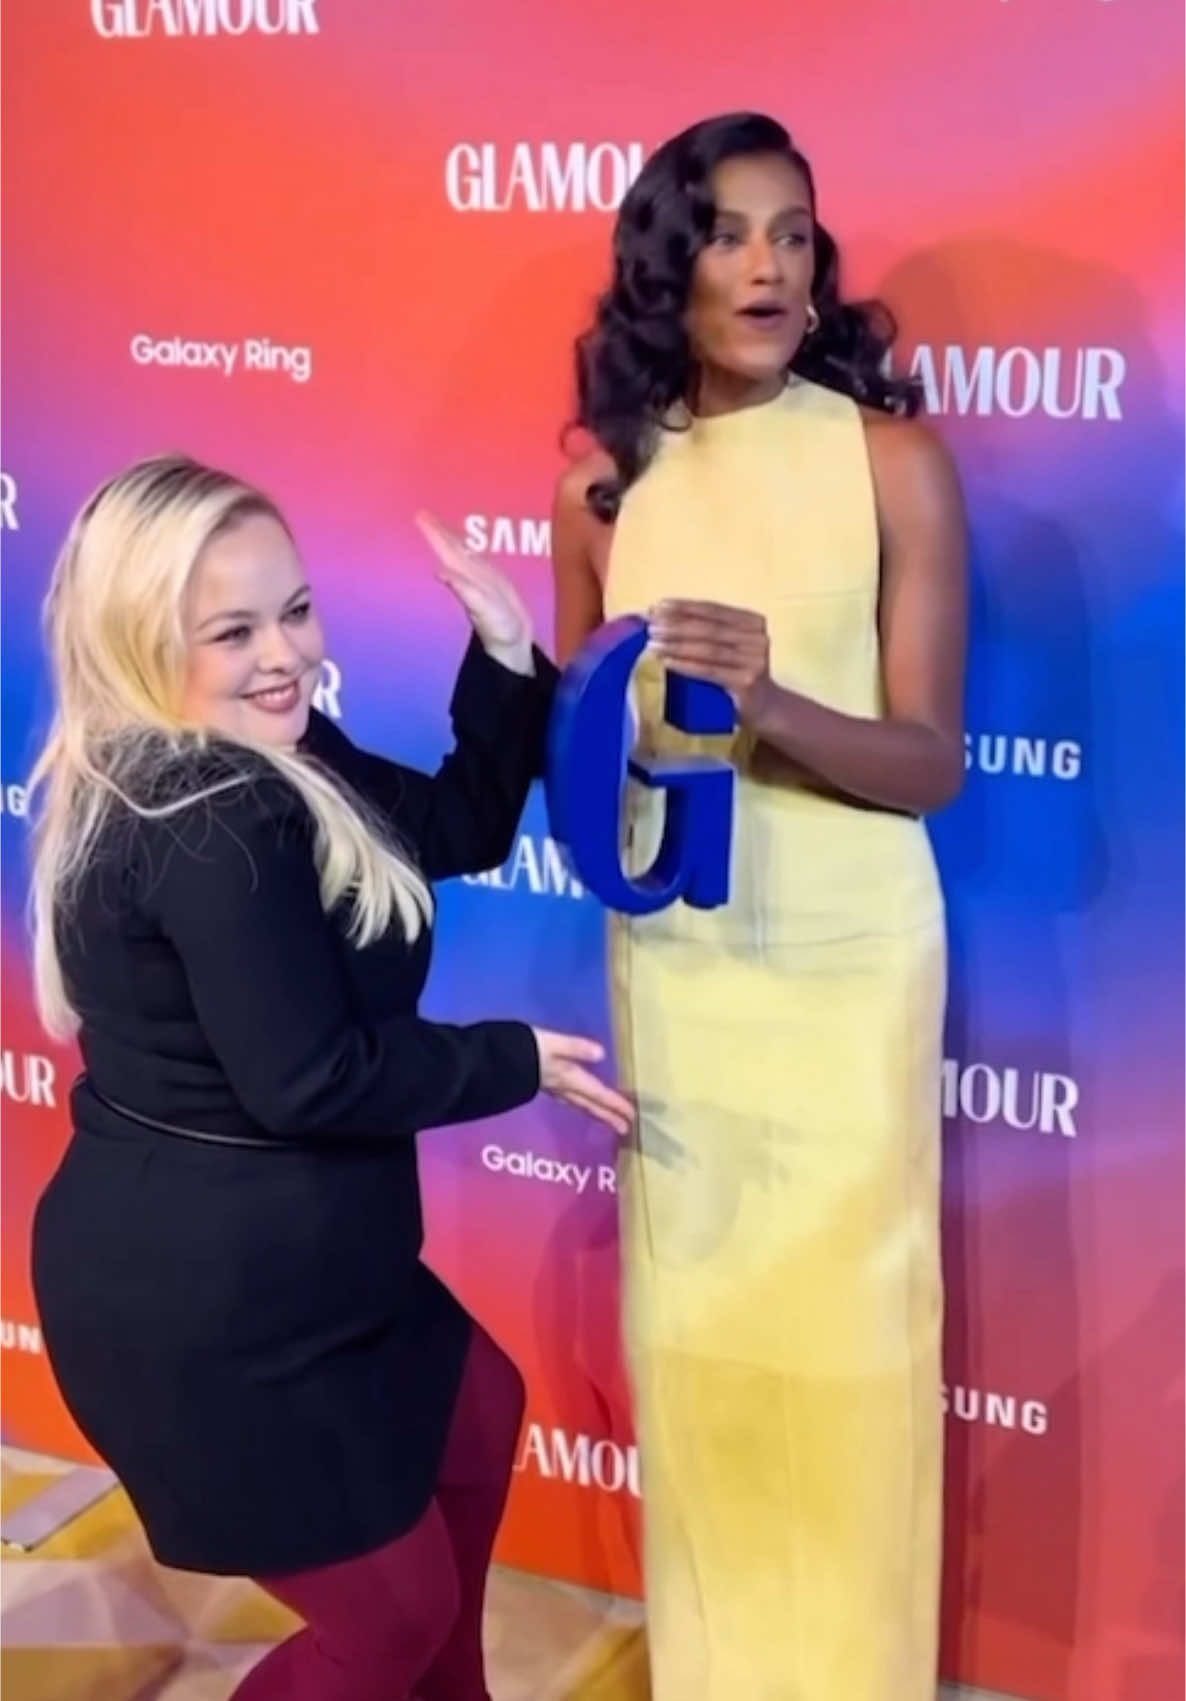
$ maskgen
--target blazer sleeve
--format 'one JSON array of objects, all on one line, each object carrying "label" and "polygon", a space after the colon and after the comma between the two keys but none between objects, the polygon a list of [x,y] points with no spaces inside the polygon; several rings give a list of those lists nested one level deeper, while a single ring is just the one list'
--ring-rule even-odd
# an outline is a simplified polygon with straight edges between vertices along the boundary
[{"label": "blazer sleeve", "polygon": [[489,657],[475,638],[470,642],[450,703],[455,746],[435,774],[429,775],[357,749],[330,721],[314,713],[302,748],[340,774],[381,813],[398,836],[412,849],[426,877],[433,881],[498,868],[510,854],[532,781],[543,773],[547,726],[558,677],[554,664],[537,649],[534,676],[517,675]]},{"label": "blazer sleeve", "polygon": [[314,1134],[367,1138],[406,1138],[423,1129],[495,1115],[530,1101],[539,1089],[538,1051],[530,1026],[494,1020],[465,1026],[432,1023],[412,1014],[367,1025],[353,1009],[343,952],[350,948],[322,906],[312,848],[311,823],[301,801],[281,782],[257,780],[227,797],[210,799],[152,827],[143,904],[181,958],[200,1026],[244,1111],[262,1128],[281,1137]]}]

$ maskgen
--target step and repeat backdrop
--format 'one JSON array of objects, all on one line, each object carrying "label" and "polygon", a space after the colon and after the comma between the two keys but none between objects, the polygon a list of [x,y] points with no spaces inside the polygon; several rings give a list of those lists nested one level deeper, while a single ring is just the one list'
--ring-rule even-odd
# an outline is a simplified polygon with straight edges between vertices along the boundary
[{"label": "step and repeat backdrop", "polygon": [[[86,1460],[55,1393],[27,1275],[30,1212],[64,1145],[74,1056],[47,1044],[32,1010],[24,920],[28,767],[48,709],[37,616],[53,556],[75,507],[97,481],[138,455],[176,447],[236,469],[273,492],[294,523],[332,634],[321,705],[364,744],[430,765],[446,747],[448,691],[466,634],[411,522],[430,507],[513,574],[549,634],[549,509],[570,393],[571,345],[607,275],[613,211],[652,147],[698,116],[750,106],[782,117],[817,166],[822,216],[844,245],[850,291],[882,293],[901,319],[898,362],[921,377],[928,411],[960,462],[971,512],[974,600],[966,792],[933,827],[949,894],[954,965],[945,1070],[948,1509],[943,1668],[948,1679],[1033,1701],[1165,1701],[1181,1694],[1182,1464],[1182,23],[1177,0],[754,0],[743,10],[698,0],[563,6],[545,0],[17,0],[5,8],[3,595],[4,1439]],[[563,1109],[541,1104],[509,1119],[421,1140],[433,1261],[516,1355],[530,1381],[530,1406],[500,1558],[511,1564],[625,1593],[638,1590],[639,1472],[618,1345],[614,1156],[610,1140]],[[447,890],[430,1010],[459,1020],[499,1013],[604,1033],[603,915],[567,869],[536,797],[507,866]]]}]

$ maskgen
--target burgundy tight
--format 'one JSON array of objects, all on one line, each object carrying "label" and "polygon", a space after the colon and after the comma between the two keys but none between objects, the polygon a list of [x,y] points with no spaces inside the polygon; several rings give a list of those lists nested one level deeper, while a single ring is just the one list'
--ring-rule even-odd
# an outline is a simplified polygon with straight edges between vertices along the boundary
[{"label": "burgundy tight", "polygon": [[487,1701],[481,1635],[485,1583],[494,1539],[503,1513],[523,1409],[523,1386],[517,1370],[491,1339],[475,1326],[434,1498],[415,1528],[380,1549],[351,1560],[282,1578],[258,1578],[259,1585],[305,1619],[307,1627],[268,1654],[236,1690],[231,1701]]}]

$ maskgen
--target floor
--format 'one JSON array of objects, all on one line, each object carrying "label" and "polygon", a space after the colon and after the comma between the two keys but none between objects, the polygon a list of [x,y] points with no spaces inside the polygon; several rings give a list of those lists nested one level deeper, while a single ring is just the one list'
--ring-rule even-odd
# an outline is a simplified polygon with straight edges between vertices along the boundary
[{"label": "floor", "polygon": [[[4,1553],[0,1681],[5,1701],[225,1701],[240,1678],[272,1643],[284,1637],[298,1622],[248,1583],[169,1572],[154,1563],[126,1498],[118,1490],[99,1501],[31,1554]],[[486,1626],[494,1701],[646,1701],[648,1690],[639,1607],[516,1574],[496,1571],[492,1577]],[[52,1486],[64,1469],[52,1461],[6,1449],[0,1457],[0,1515],[7,1516]]]},{"label": "floor", "polygon": [[[167,1571],[154,1563],[126,1496],[117,1491],[107,1494],[28,1555],[7,1549],[0,1567],[0,1687],[5,1701],[227,1701],[237,1682],[273,1643],[285,1637],[298,1622],[249,1583]],[[493,1701],[650,1701],[640,1606],[498,1569],[491,1576],[486,1627]],[[69,1468],[55,1461],[5,1448],[0,1453],[0,1517],[6,1519],[60,1482]],[[936,1701],[1008,1701],[985,1692],[942,1687]]]}]

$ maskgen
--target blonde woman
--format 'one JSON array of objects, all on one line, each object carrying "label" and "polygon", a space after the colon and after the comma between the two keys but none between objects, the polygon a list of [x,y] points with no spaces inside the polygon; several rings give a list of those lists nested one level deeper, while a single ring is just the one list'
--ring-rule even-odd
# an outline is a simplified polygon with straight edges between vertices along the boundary
[{"label": "blonde woman", "polygon": [[448,1027],[417,1016],[433,940],[430,881],[496,865],[506,856],[539,758],[555,670],[532,645],[531,620],[511,584],[428,520],[422,526],[475,630],[452,700],[456,748],[432,778],[359,751],[310,707],[324,641],[308,579],[282,515],[258,490],[183,457],[138,463],[99,490],[78,515],[55,569],[46,611],[58,703],[56,721],[35,773],[41,799],[34,873],[36,992],[48,1028],[79,1036],[86,1072],[73,1091],[74,1138],[36,1213],[34,1278],[50,1360],[77,1423],[124,1483],[164,1564],[253,1577],[307,1620],[308,1628],[265,1658],[236,1693],[249,1701],[485,1701],[480,1616],[490,1552],[505,1497],[523,1401],[518,1371],[423,1263],[416,1133],[508,1110],[546,1091],[625,1131],[629,1105],[591,1072],[599,1046],[506,1020]]}]

